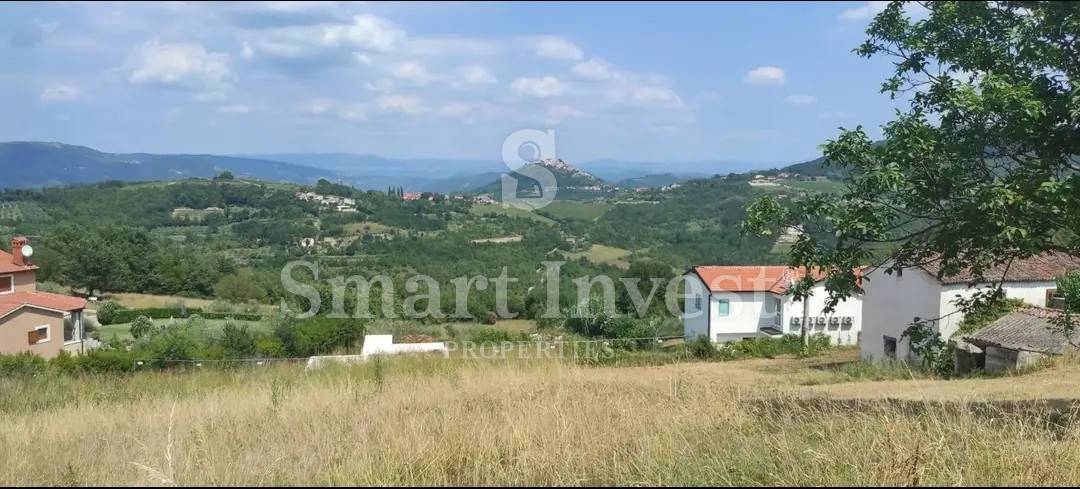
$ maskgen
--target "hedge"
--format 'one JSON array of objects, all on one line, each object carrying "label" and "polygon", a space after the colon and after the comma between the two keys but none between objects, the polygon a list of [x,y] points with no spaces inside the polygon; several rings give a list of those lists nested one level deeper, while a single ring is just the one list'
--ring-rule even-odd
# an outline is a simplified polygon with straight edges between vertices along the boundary
[{"label": "hedge", "polygon": [[230,319],[246,321],[258,321],[264,319],[261,314],[208,312],[198,308],[187,308],[183,310],[177,307],[169,307],[166,308],[124,309],[114,312],[107,323],[99,317],[99,322],[103,325],[130,323],[139,316],[144,316],[154,319],[186,318],[195,315],[199,316],[205,319],[217,320]]}]

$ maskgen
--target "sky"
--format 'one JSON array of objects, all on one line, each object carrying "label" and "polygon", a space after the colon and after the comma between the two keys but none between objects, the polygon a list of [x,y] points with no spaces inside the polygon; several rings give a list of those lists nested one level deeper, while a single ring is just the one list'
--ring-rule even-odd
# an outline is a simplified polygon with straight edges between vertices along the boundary
[{"label": "sky", "polygon": [[398,3],[264,2],[260,3],[2,3],[0,11],[0,140],[43,140],[85,145],[109,152],[218,153],[350,152],[401,158],[497,159],[506,136],[520,129],[555,130],[558,156],[570,162],[603,159],[668,162],[721,160],[793,163],[819,156],[819,146],[842,128],[863,125],[874,136],[899,105],[878,91],[892,68],[887,59],[863,59],[852,53],[882,2],[772,3]]}]

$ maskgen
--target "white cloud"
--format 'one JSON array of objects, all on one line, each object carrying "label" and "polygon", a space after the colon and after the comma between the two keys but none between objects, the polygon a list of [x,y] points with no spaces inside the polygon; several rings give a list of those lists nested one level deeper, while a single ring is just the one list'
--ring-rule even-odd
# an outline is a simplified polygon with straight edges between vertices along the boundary
[{"label": "white cloud", "polygon": [[382,95],[376,99],[376,106],[381,111],[390,113],[411,114],[415,114],[425,111],[422,102],[418,97],[410,95]]},{"label": "white cloud", "polygon": [[423,64],[415,61],[410,61],[396,64],[392,67],[390,72],[393,77],[419,84],[427,83],[431,78]]},{"label": "white cloud", "polygon": [[67,84],[55,84],[47,87],[41,92],[40,99],[43,102],[63,102],[76,100],[81,97],[82,93],[81,89],[75,86]]},{"label": "white cloud", "polygon": [[798,105],[811,105],[817,102],[817,98],[811,95],[801,94],[792,94],[785,97],[785,101],[791,104]]},{"label": "white cloud", "polygon": [[496,83],[497,79],[493,76],[487,68],[477,65],[472,65],[461,68],[461,79],[468,84],[479,85]]},{"label": "white cloud", "polygon": [[244,41],[242,44],[241,57],[245,59],[252,59],[254,56],[254,51],[252,47],[248,42]]},{"label": "white cloud", "polygon": [[566,90],[566,85],[553,76],[544,76],[537,78],[522,77],[515,79],[511,86],[514,90],[520,93],[534,97],[543,98],[557,96],[563,94]]},{"label": "white cloud", "polygon": [[500,107],[483,101],[477,102],[448,101],[441,106],[438,111],[438,115],[448,118],[460,120],[471,125],[480,119],[490,119],[499,116],[502,112]]},{"label": "white cloud", "polygon": [[352,24],[322,25],[322,44],[329,46],[345,45],[369,51],[386,52],[394,49],[405,39],[405,32],[386,19],[372,15],[365,14],[354,16]]},{"label": "white cloud", "polygon": [[326,114],[333,107],[333,102],[327,99],[314,99],[300,105],[300,111],[312,115],[319,115]]},{"label": "white cloud", "polygon": [[553,59],[568,60],[579,60],[583,58],[584,54],[582,50],[571,41],[558,37],[552,37],[550,36],[537,39],[534,46],[535,54],[541,57]]},{"label": "white cloud", "polygon": [[[337,54],[343,57],[350,53],[359,61],[369,60],[364,53],[384,53],[396,50],[407,40],[406,32],[388,20],[372,15],[357,15],[349,22],[326,23],[314,25],[304,25],[245,31],[246,39],[253,55],[257,54],[289,59],[309,59],[330,54]],[[348,50],[345,54],[336,50]]]},{"label": "white cloud", "polygon": [[136,48],[129,57],[127,63],[129,70],[128,80],[133,83],[156,83],[197,86],[220,85],[228,82],[231,77],[228,54],[208,52],[201,44],[194,43],[163,44],[156,41],[151,41]]},{"label": "white cloud", "polygon": [[[840,17],[843,21],[857,22],[867,21],[884,11],[890,2],[888,1],[869,1],[860,6],[848,9],[841,12]],[[919,19],[927,17],[929,12],[925,7],[916,2],[909,2],[904,5],[904,13],[914,19]]]},{"label": "white cloud", "polygon": [[550,124],[557,124],[567,119],[574,118],[581,118],[587,116],[584,112],[570,105],[558,105],[548,109],[546,116],[547,122]]},{"label": "white cloud", "polygon": [[586,61],[580,62],[574,65],[571,69],[572,73],[582,78],[595,81],[603,81],[612,80],[620,75],[610,64],[603,60],[595,57]]},{"label": "white cloud", "polygon": [[669,88],[664,86],[644,86],[634,89],[631,93],[632,100],[643,105],[655,105],[671,107],[681,107],[683,103],[679,95]]},{"label": "white cloud", "polygon": [[363,87],[369,91],[387,94],[392,92],[395,88],[395,84],[393,80],[383,78],[372,82],[366,82]]},{"label": "white cloud", "polygon": [[219,113],[228,114],[245,114],[250,112],[250,106],[239,104],[231,105],[219,107],[218,110]]},{"label": "white cloud", "polygon": [[786,81],[786,75],[783,69],[773,66],[766,66],[756,68],[748,72],[744,79],[745,83],[768,85],[783,85]]},{"label": "white cloud", "polygon": [[208,91],[206,92],[201,92],[192,97],[193,100],[199,102],[214,102],[226,100],[227,96],[224,92],[218,91]]},{"label": "white cloud", "polygon": [[366,106],[362,104],[356,104],[340,108],[337,112],[338,117],[343,120],[352,122],[361,121],[366,121],[368,118],[368,110]]}]

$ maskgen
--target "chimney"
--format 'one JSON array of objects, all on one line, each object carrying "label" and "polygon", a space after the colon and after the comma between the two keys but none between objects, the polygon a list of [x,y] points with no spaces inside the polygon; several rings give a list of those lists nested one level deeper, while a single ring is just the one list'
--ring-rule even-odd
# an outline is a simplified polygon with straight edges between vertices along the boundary
[{"label": "chimney", "polygon": [[14,237],[11,242],[11,253],[13,257],[13,264],[17,266],[26,266],[29,264],[22,251],[23,247],[29,244],[28,238],[21,236]]}]

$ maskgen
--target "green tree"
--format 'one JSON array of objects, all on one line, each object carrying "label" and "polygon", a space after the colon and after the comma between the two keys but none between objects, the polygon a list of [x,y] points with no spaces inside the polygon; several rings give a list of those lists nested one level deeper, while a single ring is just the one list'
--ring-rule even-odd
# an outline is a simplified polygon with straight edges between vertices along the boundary
[{"label": "green tree", "polygon": [[224,171],[216,176],[215,176],[213,180],[218,181],[232,181],[235,177],[231,171]]},{"label": "green tree", "polygon": [[217,283],[214,288],[215,296],[220,299],[236,303],[242,303],[250,301],[260,301],[265,299],[266,294],[264,290],[260,287],[258,279],[253,271],[249,269],[242,269],[233,274],[224,276]]},{"label": "green tree", "polygon": [[148,316],[138,316],[130,325],[130,332],[133,338],[137,340],[151,335],[156,327],[153,322]]},{"label": "green tree", "polygon": [[[889,273],[930,260],[939,260],[943,277],[969,269],[977,281],[994,282],[1002,278],[985,276],[988,269],[1049,251],[1078,252],[1080,245],[1080,107],[1080,4],[1059,2],[923,2],[928,16],[915,20],[905,13],[905,2],[893,2],[869,24],[867,41],[854,51],[862,57],[885,57],[892,61],[896,71],[883,83],[882,92],[908,101],[908,108],[884,126],[884,142],[874,143],[861,127],[844,131],[823,146],[827,164],[850,171],[843,192],[808,196],[788,206],[772,198],[762,198],[749,207],[745,230],[767,235],[800,223],[807,230],[791,248],[791,265],[825,269],[832,304],[860,288],[852,269],[862,265],[884,263]],[[808,278],[794,289],[795,296],[803,297],[811,284]]]},{"label": "green tree", "polygon": [[232,322],[228,322],[223,326],[222,346],[226,356],[229,358],[249,358],[254,357],[257,351],[255,338],[246,325],[242,326],[236,326]]}]

